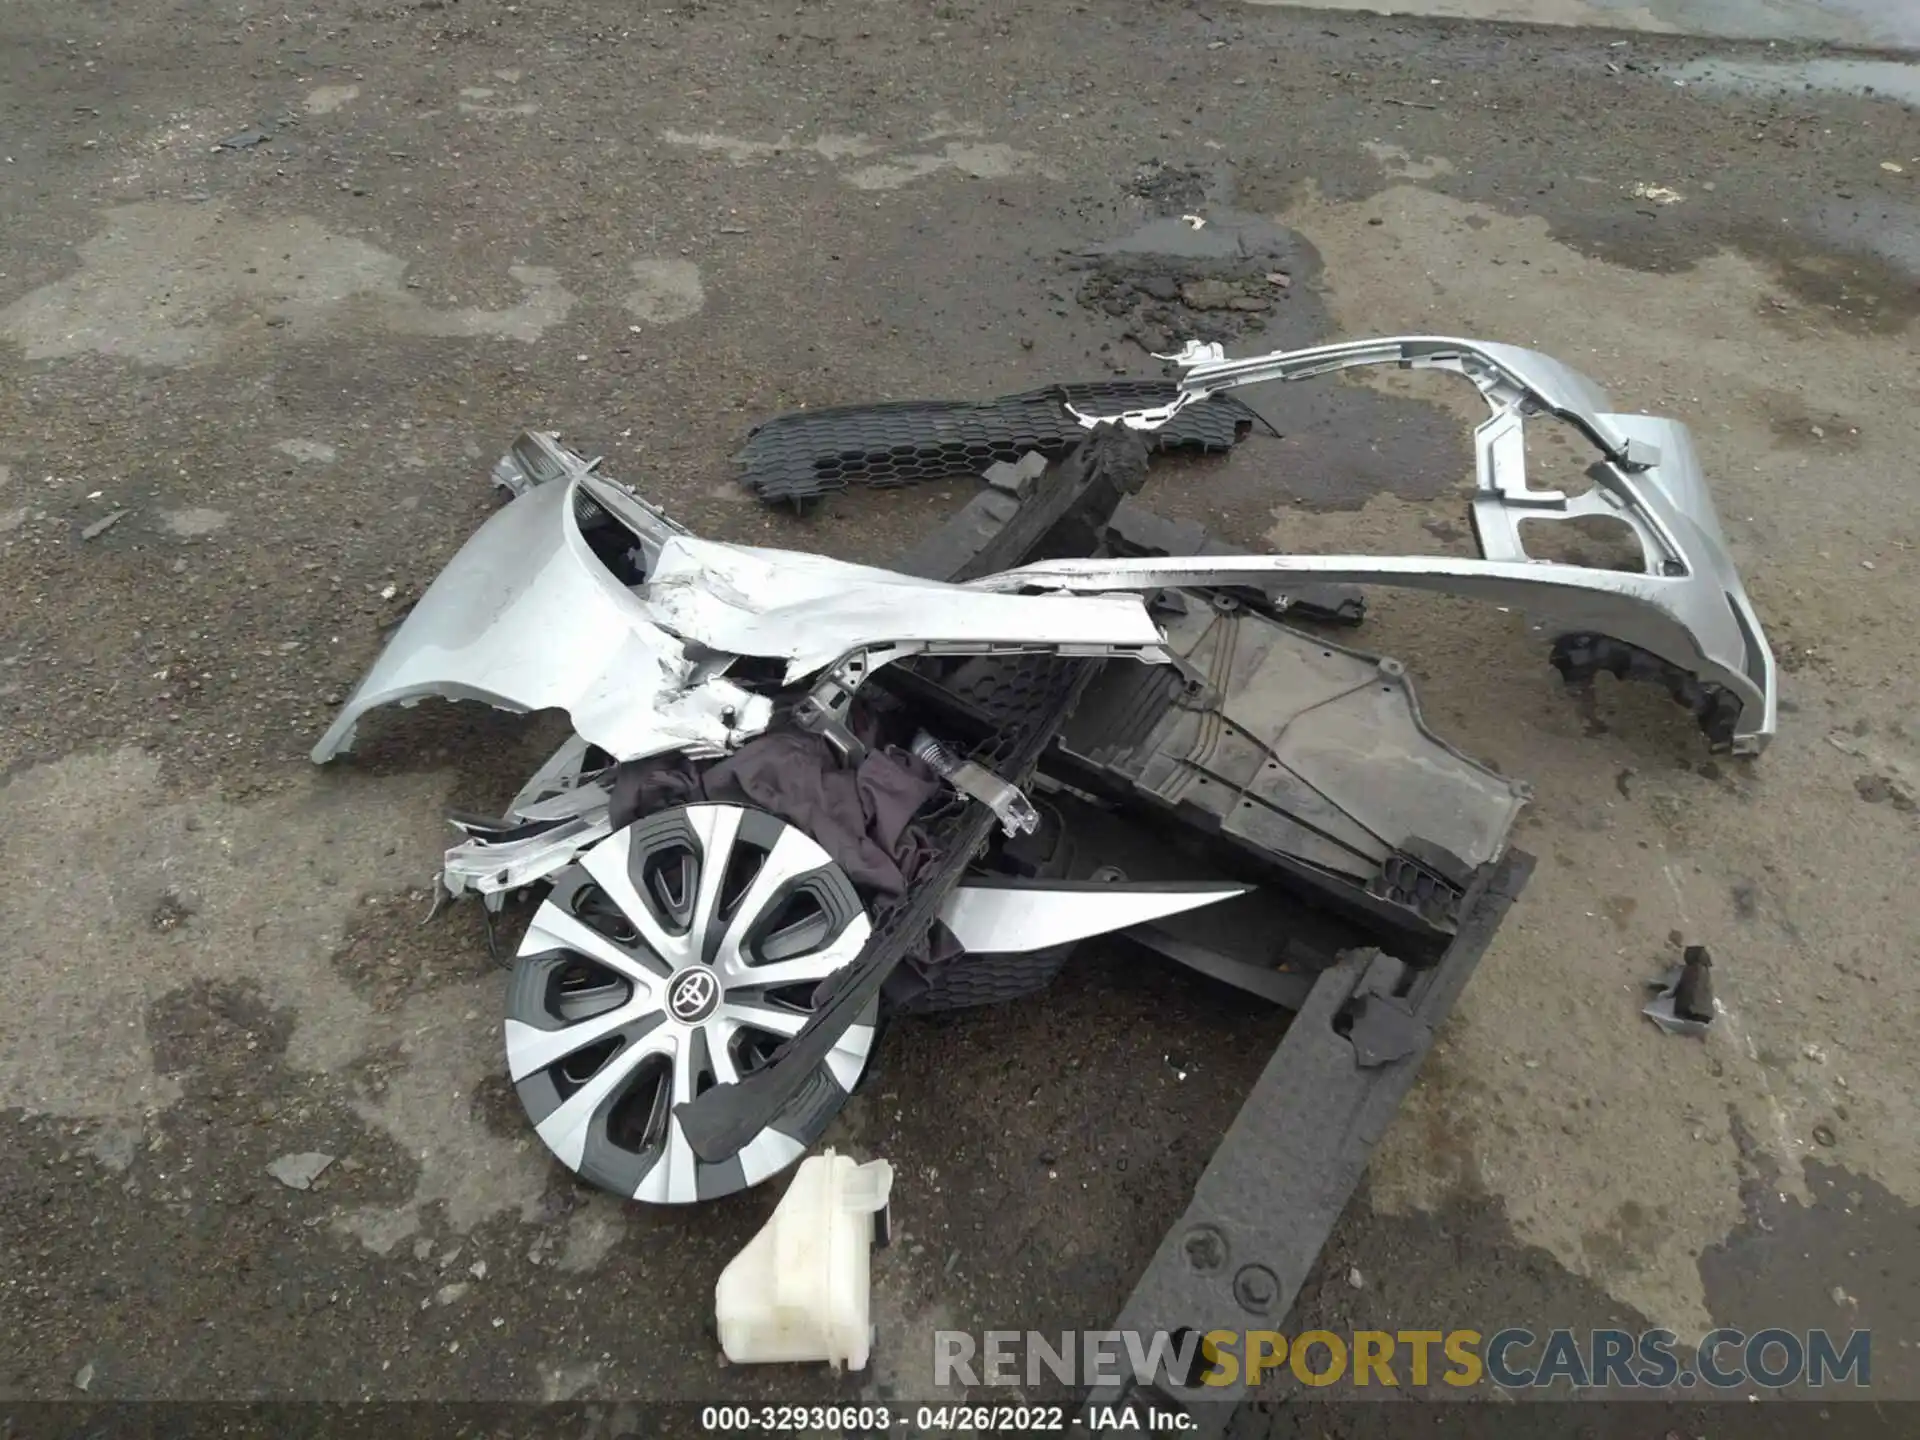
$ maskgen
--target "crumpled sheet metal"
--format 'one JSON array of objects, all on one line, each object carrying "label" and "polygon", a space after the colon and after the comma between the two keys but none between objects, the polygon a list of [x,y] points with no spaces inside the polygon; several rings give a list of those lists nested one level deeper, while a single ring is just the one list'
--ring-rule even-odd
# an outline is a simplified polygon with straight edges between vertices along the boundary
[{"label": "crumpled sheet metal", "polygon": [[492,840],[474,835],[445,851],[441,879],[448,893],[456,898],[469,891],[491,898],[550,877],[584,851],[611,833],[605,792],[595,787],[597,802],[535,835],[509,840]]},{"label": "crumpled sheet metal", "polygon": [[685,536],[668,541],[640,597],[641,608],[664,630],[727,654],[787,659],[789,683],[815,672],[858,649],[880,642],[1057,646],[1062,654],[1158,650],[1161,634],[1137,598],[1114,596],[997,596],[799,552],[726,544]]},{"label": "crumpled sheet metal", "polygon": [[602,507],[620,498],[594,477],[577,473],[526,489],[487,521],[438,576],[394,635],[311,753],[317,764],[350,747],[359,717],[377,707],[434,697],[480,701],[512,713],[562,708],[580,737],[622,761],[679,749],[713,757],[766,729],[772,703],[719,674],[730,656],[785,659],[788,681],[798,680],[867,647],[897,645],[896,658],[926,646],[976,654],[1003,647],[1159,659],[1160,634],[1138,596],[998,596],[799,552],[706,542],[676,530],[646,539],[655,566],[646,583],[629,590],[592,553],[575,519],[581,490]]},{"label": "crumpled sheet metal", "polygon": [[736,732],[759,733],[771,719],[771,702],[721,678],[694,685],[694,666],[682,645],[649,618],[639,600],[616,581],[587,546],[571,514],[577,480],[536,486],[492,515],[433,582],[363,678],[311,754],[317,764],[350,747],[359,718],[373,708],[431,697],[480,701],[510,712],[565,709],[578,735],[620,759],[684,748],[712,754],[731,748]]}]

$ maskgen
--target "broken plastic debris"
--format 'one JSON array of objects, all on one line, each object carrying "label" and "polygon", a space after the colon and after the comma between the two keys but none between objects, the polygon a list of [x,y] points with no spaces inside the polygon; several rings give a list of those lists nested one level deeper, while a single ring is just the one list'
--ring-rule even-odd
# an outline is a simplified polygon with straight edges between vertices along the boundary
[{"label": "broken plastic debris", "polygon": [[724,1269],[715,1290],[716,1323],[724,1354],[731,1363],[824,1361],[856,1371],[866,1368],[873,1336],[869,1325],[871,1244],[886,1235],[885,1218],[893,1175],[891,1164],[881,1159],[861,1164],[830,1149],[803,1161],[768,1223]]},{"label": "broken plastic debris", "polygon": [[130,512],[125,508],[116,510],[86,526],[81,532],[81,539],[89,541],[104,533]]},{"label": "broken plastic debris", "polygon": [[1711,956],[1705,946],[1693,945],[1685,948],[1681,965],[1670,968],[1659,979],[1649,982],[1649,987],[1658,992],[1653,999],[1642,1012],[1668,1034],[1703,1036],[1717,1011],[1710,986]]},{"label": "broken plastic debris", "polygon": [[1668,186],[1656,185],[1641,182],[1632,186],[1632,194],[1638,198],[1665,205],[1681,201],[1684,197],[1680,192]]},{"label": "broken plastic debris", "polygon": [[1196,230],[1203,229],[1207,222],[1204,217],[1196,214],[1184,214],[1180,219],[1191,229]]},{"label": "broken plastic debris", "polygon": [[298,1190],[307,1190],[334,1161],[333,1156],[315,1151],[281,1156],[266,1167],[269,1174],[289,1187]]},{"label": "broken plastic debris", "polygon": [[1896,175],[1900,175],[1905,173],[1904,167],[1899,163],[1892,161],[1883,161],[1880,166],[1882,170]]}]

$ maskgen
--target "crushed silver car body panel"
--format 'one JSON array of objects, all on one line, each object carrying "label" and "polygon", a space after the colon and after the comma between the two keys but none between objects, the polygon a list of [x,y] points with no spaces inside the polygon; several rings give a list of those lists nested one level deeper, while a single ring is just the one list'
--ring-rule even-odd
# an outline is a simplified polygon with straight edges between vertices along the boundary
[{"label": "crushed silver car body panel", "polygon": [[[922,651],[965,654],[1029,648],[1065,654],[1162,659],[1157,628],[1138,599],[1120,596],[1025,596],[983,593],[802,553],[697,540],[632,494],[579,462],[546,481],[532,480],[479,529],[422,596],[311,753],[318,764],[351,746],[358,719],[371,709],[430,697],[481,701],[509,712],[564,709],[580,737],[622,761],[682,749],[697,755],[719,755],[766,729],[771,701],[730,681],[723,672],[739,657],[784,659],[790,682],[863,649],[883,664]],[[625,587],[588,544],[578,519],[583,505],[597,507],[633,532],[644,582]]]},{"label": "crushed silver car body panel", "polygon": [[663,629],[715,651],[737,655],[786,659],[789,684],[855,651],[885,645],[906,653],[936,648],[951,653],[1012,647],[1043,649],[1066,655],[1158,652],[1159,632],[1140,604],[1109,596],[995,596],[985,605],[981,592],[809,554],[677,537],[666,544],[644,588],[642,608]]},{"label": "crushed silver car body panel", "polygon": [[1164,588],[1287,585],[1314,582],[1347,583],[1419,589],[1484,600],[1536,616],[1538,627],[1556,634],[1588,632],[1620,639],[1716,685],[1740,700],[1739,719],[1729,747],[1737,753],[1760,753],[1775,732],[1776,710],[1772,657],[1755,627],[1751,632],[1725,594],[1682,577],[1644,576],[1535,561],[1479,561],[1441,557],[1336,556],[1153,558],[1042,562],[971,583],[986,589],[1050,588],[1082,593],[1119,590],[1148,591]]},{"label": "crushed silver car body panel", "polygon": [[[1464,375],[1480,390],[1492,413],[1475,431],[1477,483],[1471,514],[1483,559],[1332,556],[1047,562],[973,582],[987,589],[1054,589],[1076,593],[1182,585],[1282,585],[1315,580],[1426,589],[1491,601],[1527,612],[1557,637],[1607,637],[1648,653],[1718,693],[1692,699],[1711,738],[1737,753],[1758,754],[1777,729],[1776,663],[1730,556],[1687,427],[1670,419],[1613,412],[1600,387],[1558,361],[1520,348],[1444,337],[1393,337],[1229,360],[1217,345],[1192,345],[1172,359],[1185,367],[1179,397],[1165,406],[1115,416],[1080,416],[1084,425],[1116,422],[1138,429],[1156,429],[1193,400],[1241,385],[1315,377],[1368,364],[1441,369]],[[1534,558],[1521,539],[1523,521],[1566,521],[1599,516],[1626,523],[1641,546],[1642,572],[1595,569]],[[1591,489],[1577,496],[1528,486],[1524,433],[1526,418],[1543,412],[1567,423],[1598,450]],[[1555,658],[1570,675],[1576,662]],[[1624,657],[1601,668],[1625,669]]]},{"label": "crushed silver car body panel", "polygon": [[[1024,648],[1165,662],[1158,629],[1137,597],[1101,593],[1165,587],[1334,581],[1438,590],[1521,609],[1562,638],[1607,637],[1655,657],[1715,692],[1695,705],[1714,740],[1740,753],[1758,753],[1774,732],[1777,716],[1775,663],[1730,557],[1686,428],[1670,419],[1612,413],[1599,387],[1558,361],[1515,347],[1439,337],[1395,337],[1228,361],[1217,346],[1188,346],[1179,396],[1167,406],[1081,421],[1157,429],[1191,401],[1238,385],[1303,378],[1379,363],[1465,374],[1485,396],[1492,414],[1476,431],[1477,488],[1472,513],[1484,559],[1331,556],[1055,561],[956,586],[796,552],[700,540],[548,434],[524,433],[495,467],[494,480],[515,496],[464,547],[415,607],[312,753],[321,763],[351,744],[358,718],[372,708],[434,696],[482,701],[510,711],[565,708],[580,736],[622,760],[678,749],[718,755],[766,729],[771,703],[725,678],[736,657],[784,659],[788,684],[865,650],[872,668],[912,655]],[[1521,522],[1599,516],[1626,522],[1642,545],[1641,574],[1534,560],[1521,540]],[[1528,488],[1523,431],[1529,413],[1560,417],[1599,449],[1594,488],[1579,496]],[[579,521],[582,510],[610,516],[632,534],[641,584],[624,586],[587,544]]]},{"label": "crushed silver car body panel", "polygon": [[447,892],[456,898],[469,891],[491,898],[537,883],[558,872],[612,832],[603,791],[598,805],[584,812],[561,819],[536,834],[509,839],[495,839],[470,832],[468,839],[450,848],[444,855],[442,877]]},{"label": "crushed silver car body panel", "polygon": [[580,736],[621,759],[683,748],[714,755],[767,726],[772,704],[717,675],[701,679],[683,644],[652,622],[640,600],[618,582],[587,545],[574,514],[575,494],[584,481],[576,476],[561,483],[537,485],[491,516],[427,589],[311,753],[321,763],[351,745],[357,720],[370,709],[430,697],[481,701],[512,713],[563,708]]}]

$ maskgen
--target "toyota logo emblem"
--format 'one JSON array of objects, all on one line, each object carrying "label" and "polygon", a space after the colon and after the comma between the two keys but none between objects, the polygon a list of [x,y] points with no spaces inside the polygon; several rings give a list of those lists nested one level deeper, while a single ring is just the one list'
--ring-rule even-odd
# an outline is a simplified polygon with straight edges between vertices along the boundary
[{"label": "toyota logo emblem", "polygon": [[710,969],[697,966],[683,970],[670,981],[667,998],[668,1008],[676,1020],[686,1024],[697,1023],[707,1018],[717,1006],[720,994],[719,981]]}]

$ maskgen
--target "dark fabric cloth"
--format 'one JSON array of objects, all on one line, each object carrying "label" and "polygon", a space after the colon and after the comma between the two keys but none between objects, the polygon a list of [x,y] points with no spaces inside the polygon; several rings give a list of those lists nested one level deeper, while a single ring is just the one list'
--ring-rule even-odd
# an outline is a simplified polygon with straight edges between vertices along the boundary
[{"label": "dark fabric cloth", "polygon": [[617,772],[610,802],[610,817],[616,828],[662,808],[701,801],[752,805],[775,814],[815,839],[863,893],[891,897],[903,895],[917,872],[935,853],[912,819],[940,789],[942,782],[919,760],[899,750],[872,749],[858,766],[847,767],[825,738],[803,731],[780,731],[753,739],[724,759],[699,769],[679,754],[625,764]]},{"label": "dark fabric cloth", "polygon": [[676,753],[621,763],[616,770],[609,797],[609,819],[615,829],[623,828],[638,819],[663,809],[694,802],[702,798],[700,772],[684,755]]}]

